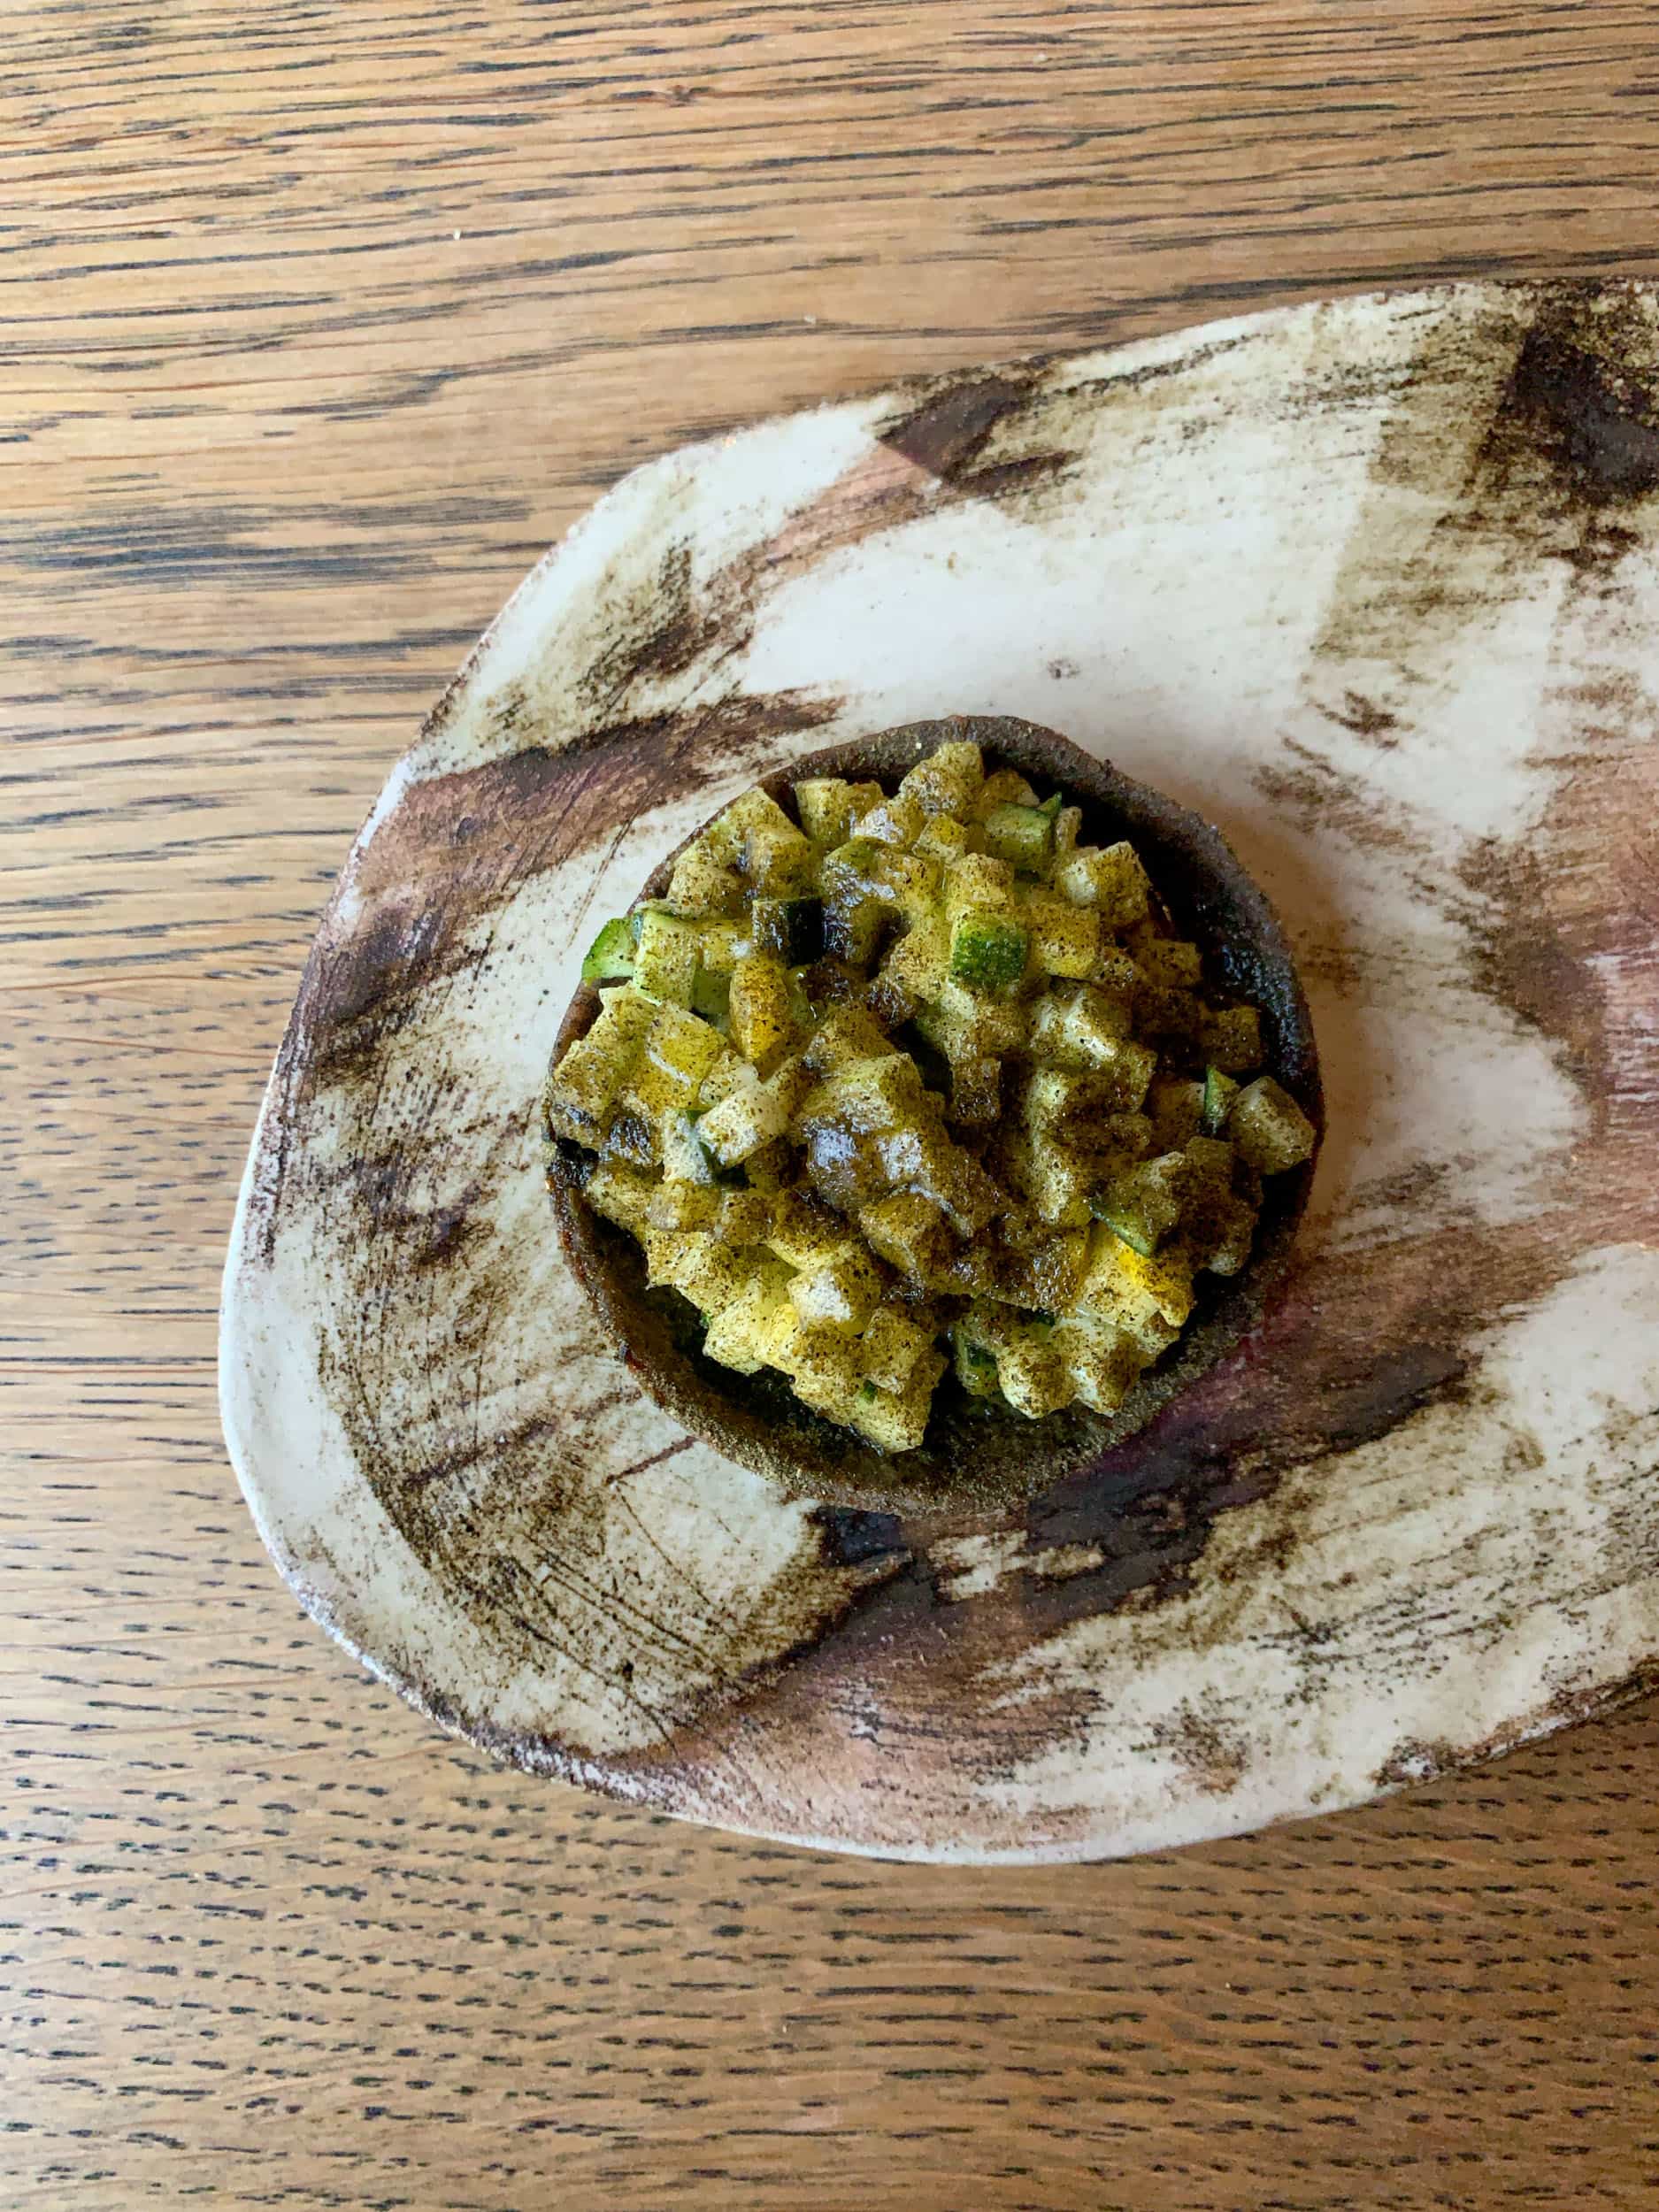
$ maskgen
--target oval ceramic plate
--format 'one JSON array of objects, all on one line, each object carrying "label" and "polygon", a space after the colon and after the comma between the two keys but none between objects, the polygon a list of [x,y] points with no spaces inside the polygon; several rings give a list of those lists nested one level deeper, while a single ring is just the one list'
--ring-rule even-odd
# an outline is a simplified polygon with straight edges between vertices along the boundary
[{"label": "oval ceramic plate", "polygon": [[[443,1724],[512,1759],[664,1810],[776,1837],[929,1859],[1063,1859],[1164,1846],[1351,1802],[1514,1743],[1659,1679],[1659,311],[1648,290],[1470,287],[1295,310],[1110,353],[949,376],[764,426],[655,463],[624,481],[517,593],[394,774],[350,856],[312,953],[257,1132],[227,1271],[221,1382],[231,1452],[265,1541],[311,1611]],[[693,824],[757,774],[835,739],[954,710],[1022,715],[1056,726],[1217,822],[1286,918],[1315,1010],[1331,1124],[1298,1270],[1263,1331],[1115,1455],[1104,1474],[991,1519],[923,1524],[787,1502],[679,1432],[626,1382],[563,1266],[541,1179],[534,1102],[584,942]]]}]

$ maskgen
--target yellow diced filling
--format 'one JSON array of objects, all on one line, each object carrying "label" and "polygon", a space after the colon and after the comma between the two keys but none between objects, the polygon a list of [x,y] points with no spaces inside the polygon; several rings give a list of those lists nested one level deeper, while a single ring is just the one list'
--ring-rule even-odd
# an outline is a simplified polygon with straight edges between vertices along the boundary
[{"label": "yellow diced filling", "polygon": [[794,1030],[787,972],[780,961],[767,955],[751,955],[739,961],[732,977],[728,1020],[732,1044],[751,1064],[764,1068],[792,1041]]},{"label": "yellow diced filling", "polygon": [[543,1103],[549,1131],[599,1156],[585,1188],[594,1210],[641,1243],[649,1282],[689,1299],[703,1317],[706,1356],[745,1375],[777,1369],[805,1405],[887,1452],[919,1445],[940,1380],[1038,1420],[1075,1402],[1110,1415],[1192,1318],[1195,1271],[1235,1273],[1250,1255],[1261,1184],[1310,1157],[1317,1136],[1304,1110],[1263,1068],[1258,1010],[1207,998],[1201,946],[1170,929],[1132,843],[1085,841],[1083,810],[1041,796],[1017,770],[986,767],[977,746],[952,741],[915,765],[896,791],[833,777],[802,780],[787,810],[760,790],[742,794],[676,858],[666,896],[609,932],[605,958],[634,972],[550,1072]]}]

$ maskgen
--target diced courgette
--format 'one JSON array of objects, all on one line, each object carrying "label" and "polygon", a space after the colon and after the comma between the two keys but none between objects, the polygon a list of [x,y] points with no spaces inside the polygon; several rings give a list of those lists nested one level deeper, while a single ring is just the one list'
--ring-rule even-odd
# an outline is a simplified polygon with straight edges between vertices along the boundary
[{"label": "diced courgette", "polygon": [[1154,936],[1135,952],[1136,964],[1145,981],[1156,987],[1168,988],[1196,987],[1202,973],[1197,946],[1185,940]]},{"label": "diced courgette", "polygon": [[1239,1088],[1237,1082],[1212,1064],[1207,1071],[1203,1086],[1201,1122],[1202,1132],[1208,1137],[1219,1137],[1225,1126],[1232,1102]]},{"label": "diced courgette", "polygon": [[1108,927],[1119,928],[1142,918],[1148,912],[1149,881],[1132,844],[1123,841],[1104,849],[1079,846],[1056,870],[1056,887],[1073,902],[1096,907]]},{"label": "diced courgette", "polygon": [[805,779],[794,785],[794,798],[802,829],[816,844],[835,847],[847,838],[850,818],[851,787],[841,779]]},{"label": "diced courgette", "polygon": [[699,933],[695,923],[657,909],[641,912],[634,978],[639,988],[655,998],[688,1007],[700,956]]},{"label": "diced courgette", "polygon": [[951,1067],[949,1119],[965,1126],[984,1126],[996,1123],[1002,1108],[1001,1064],[994,1057],[981,1056],[959,1059]]},{"label": "diced courgette", "polygon": [[902,1392],[911,1381],[918,1365],[932,1348],[933,1333],[885,1304],[875,1311],[864,1332],[860,1357],[867,1381],[889,1393]]},{"label": "diced courgette", "polygon": [[658,1186],[651,1177],[639,1171],[618,1165],[600,1165],[589,1178],[583,1193],[588,1204],[596,1211],[634,1236],[642,1236],[648,1225],[650,1201]]},{"label": "diced courgette", "polygon": [[1038,795],[1026,779],[1018,772],[1010,769],[1000,769],[985,777],[974,810],[979,820],[983,821],[998,808],[1004,805],[1035,806]]},{"label": "diced courgette", "polygon": [[740,877],[717,857],[706,841],[701,837],[688,845],[675,862],[665,902],[676,914],[687,918],[721,917],[735,913],[741,905],[743,887]]},{"label": "diced courgette", "polygon": [[742,1163],[786,1132],[788,1119],[777,1096],[757,1080],[738,1088],[698,1119],[698,1133],[718,1167],[730,1168]]},{"label": "diced courgette", "polygon": [[1241,1089],[1233,1102],[1227,1130],[1241,1159],[1263,1174],[1281,1173],[1310,1158],[1315,1146],[1315,1130],[1300,1106],[1273,1078],[1263,1076]]},{"label": "diced courgette", "polygon": [[697,1099],[703,1084],[719,1058],[723,1048],[718,1033],[688,1010],[664,1003],[647,1036],[625,1099],[655,1123],[665,1113],[688,1106]]},{"label": "diced courgette", "polygon": [[940,1267],[949,1248],[949,1236],[942,1210],[918,1192],[898,1192],[860,1210],[857,1222],[863,1236],[878,1256],[916,1282],[927,1282]]},{"label": "diced courgette", "polygon": [[964,822],[973,811],[984,780],[983,761],[979,745],[965,741],[946,741],[906,774],[900,787],[902,795],[918,802],[928,816],[954,818]]},{"label": "diced courgette", "polygon": [[664,1176],[666,1179],[711,1188],[718,1179],[715,1161],[700,1136],[696,1119],[691,1112],[683,1110],[669,1116],[664,1122],[662,1140]]},{"label": "diced courgette", "polygon": [[964,1391],[970,1395],[983,1398],[995,1397],[998,1391],[998,1367],[995,1355],[959,1326],[953,1333],[956,1374]]},{"label": "diced courgette", "polygon": [[702,841],[722,864],[741,867],[749,841],[757,834],[787,833],[797,839],[803,833],[770,795],[757,787],[738,795],[702,834]]},{"label": "diced courgette", "polygon": [[1111,1179],[1098,1202],[1099,1217],[1118,1237],[1141,1256],[1149,1258],[1179,1222],[1182,1210],[1183,1155],[1177,1152],[1144,1163]]},{"label": "diced courgette", "polygon": [[855,968],[866,968],[873,963],[891,920],[890,910],[882,900],[871,895],[849,895],[839,888],[836,894],[826,898],[824,910],[824,940],[826,954]]},{"label": "diced courgette", "polygon": [[953,920],[963,912],[976,910],[1012,916],[1017,907],[1014,871],[1008,862],[986,853],[966,852],[949,865],[946,887],[946,908]]},{"label": "diced courgette", "polygon": [[1089,975],[1099,954],[1101,925],[1099,914],[1093,909],[1077,906],[1048,891],[1033,891],[1027,901],[1026,911],[1035,965],[1044,974],[1071,979],[1082,979]]},{"label": "diced courgette", "polygon": [[787,967],[804,965],[818,959],[824,951],[824,910],[822,900],[814,895],[787,899],[756,898],[751,910],[754,949],[772,954]]},{"label": "diced courgette", "polygon": [[631,921],[626,916],[606,922],[595,936],[583,961],[581,970],[581,981],[590,984],[633,979],[634,972],[634,942]]},{"label": "diced courgette", "polygon": [[908,850],[918,838],[927,817],[919,802],[902,793],[869,810],[857,818],[857,837],[891,847]]},{"label": "diced courgette", "polygon": [[1045,872],[1052,852],[1053,818],[1044,808],[1022,805],[1003,805],[995,808],[985,818],[984,830],[987,852],[1016,867],[1041,874]]},{"label": "diced courgette", "polygon": [[694,976],[690,1005],[694,1013],[712,1025],[724,1027],[728,1018],[732,977],[730,972],[722,972],[702,966]]},{"label": "diced courgette", "polygon": [[788,979],[782,964],[774,956],[756,954],[741,960],[731,979],[727,1025],[733,1046],[751,1064],[766,1073],[794,1035]]},{"label": "diced courgette", "polygon": [[1156,1248],[1156,1241],[1134,1221],[1116,1217],[1102,1202],[1102,1210],[1097,1217],[1112,1233],[1139,1256],[1151,1259]]},{"label": "diced courgette", "polygon": [[1010,991],[1024,974],[1030,942],[1026,930],[1006,918],[982,908],[970,909],[957,919],[951,941],[950,972],[953,978],[972,988],[995,994]]},{"label": "diced courgette", "polygon": [[768,822],[754,826],[745,835],[738,863],[743,877],[758,890],[772,895],[794,896],[809,886],[817,864],[817,851],[809,839],[786,818],[778,823]]}]

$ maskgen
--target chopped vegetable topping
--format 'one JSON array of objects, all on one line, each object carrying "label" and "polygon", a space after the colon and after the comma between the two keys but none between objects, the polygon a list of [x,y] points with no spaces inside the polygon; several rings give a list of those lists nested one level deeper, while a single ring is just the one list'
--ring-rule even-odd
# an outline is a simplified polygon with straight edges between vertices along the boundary
[{"label": "chopped vegetable topping", "polygon": [[635,971],[635,941],[632,923],[626,917],[607,922],[598,933],[582,964],[581,980],[589,984],[631,979]]},{"label": "chopped vegetable topping", "polygon": [[763,791],[744,793],[677,857],[665,895],[603,927],[581,965],[602,1010],[551,1071],[544,1104],[549,1131],[596,1154],[587,1202],[644,1247],[648,1280],[687,1299],[702,1317],[705,1355],[742,1374],[780,1369],[805,1404],[888,1452],[919,1445],[941,1378],[1037,1420],[1076,1401],[1109,1413],[1189,1322],[1198,1274],[1233,1275],[1249,1258],[1262,1181],[1310,1157],[1317,1133],[1294,1098],[1264,1073],[1258,1010],[1210,995],[1198,947],[1172,932],[1133,844],[1082,842],[1083,811],[1007,768],[987,774],[977,746],[950,742],[912,768],[896,792],[829,778],[795,786],[795,818]]}]

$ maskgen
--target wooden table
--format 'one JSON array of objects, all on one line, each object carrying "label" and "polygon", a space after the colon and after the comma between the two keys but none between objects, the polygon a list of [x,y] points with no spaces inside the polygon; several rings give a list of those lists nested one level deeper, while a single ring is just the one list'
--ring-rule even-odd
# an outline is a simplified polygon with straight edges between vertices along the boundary
[{"label": "wooden table", "polygon": [[1650,270],[1659,8],[1248,0],[1210,4],[511,5],[129,9],[66,3],[12,17],[4,84],[5,875],[4,1402],[0,2203],[124,2212],[142,2203],[447,2208],[892,2205],[910,2211],[1650,2204],[1659,2185],[1659,1955],[1652,1907],[1659,1714],[1649,1707],[1369,1812],[1191,1854],[1098,1869],[958,1873],[816,1858],[649,1820],[490,1767],[373,1686],[301,1614],[267,1565],[221,1451],[213,1391],[216,1279],[256,1102],[326,889],[386,770],[475,634],[540,549],[626,466],[693,434],[919,367],[1106,340],[1309,293],[1462,272]]}]

